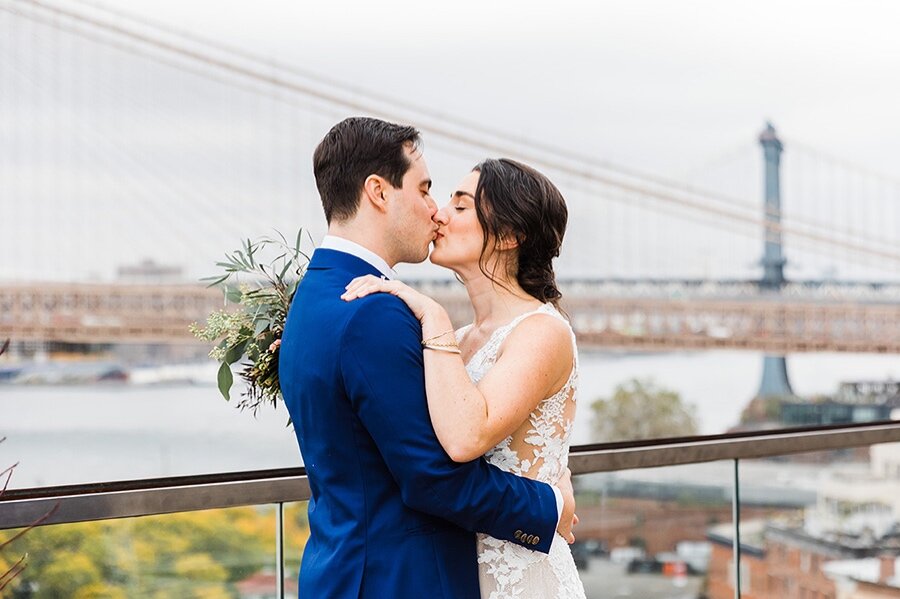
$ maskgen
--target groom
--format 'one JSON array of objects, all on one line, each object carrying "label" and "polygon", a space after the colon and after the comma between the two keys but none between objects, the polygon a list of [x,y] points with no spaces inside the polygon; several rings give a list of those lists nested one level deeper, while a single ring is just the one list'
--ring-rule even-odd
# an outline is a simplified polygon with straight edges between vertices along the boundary
[{"label": "groom", "polygon": [[568,474],[555,487],[502,472],[482,459],[467,463],[454,463],[441,448],[431,425],[426,405],[420,324],[402,301],[390,294],[375,294],[348,304],[339,298],[353,277],[368,274],[392,278],[395,263],[424,261],[436,230],[430,177],[418,145],[418,130],[369,118],[349,118],[334,126],[314,151],[314,173],[330,230],[313,256],[290,309],[281,346],[279,368],[282,389],[308,473],[311,490],[309,513],[310,536],[304,552],[299,581],[301,598],[479,599],[474,531],[548,553],[556,528],[569,539],[575,503]]}]

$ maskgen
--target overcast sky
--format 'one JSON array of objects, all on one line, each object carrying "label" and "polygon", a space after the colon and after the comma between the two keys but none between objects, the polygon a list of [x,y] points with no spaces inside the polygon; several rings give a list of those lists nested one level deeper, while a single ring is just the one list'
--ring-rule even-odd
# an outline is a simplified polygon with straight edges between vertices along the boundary
[{"label": "overcast sky", "polygon": [[603,158],[653,170],[682,170],[755,137],[765,119],[772,119],[785,135],[891,174],[900,155],[900,39],[900,2],[756,0],[751,2],[693,1],[471,1],[437,2],[385,0],[377,2],[257,0],[253,2],[182,0],[117,0],[116,5],[151,18],[178,25],[335,78],[488,123],[507,130],[577,148]]},{"label": "overcast sky", "polygon": [[[357,87],[363,100],[366,90],[607,161],[680,180],[688,176],[717,177],[729,193],[760,207],[757,135],[770,119],[786,141],[786,160],[797,155],[798,142],[893,177],[895,183],[870,202],[861,184],[832,180],[787,162],[786,211],[896,240],[900,235],[900,180],[895,165],[900,157],[900,2],[655,1],[577,2],[486,1],[418,2],[116,0],[115,8]],[[186,265],[189,277],[207,273],[212,260],[241,237],[312,223],[325,230],[309,174],[311,150],[329,125],[347,114],[340,111],[298,122],[297,110],[267,104],[209,81],[0,12],[0,100],[0,132],[10,131],[0,143],[0,163],[14,177],[0,178],[0,203],[11,217],[0,223],[0,235],[14,246],[0,270],[0,278],[110,278],[117,265],[147,258]],[[603,266],[603,276],[754,276],[762,241],[743,232],[739,239],[715,221],[695,230],[651,207],[641,213],[634,197],[594,203],[579,183],[554,174],[574,213],[562,259]],[[481,151],[453,155],[426,131],[425,146],[439,200],[482,155]],[[831,255],[800,256],[797,244],[789,245],[789,268],[805,268],[802,276],[884,277],[884,273],[849,272]],[[113,20],[81,0],[43,0]],[[301,197],[305,212],[284,217]],[[15,0],[0,0],[0,6],[28,6]],[[214,218],[231,213],[230,223]]]}]

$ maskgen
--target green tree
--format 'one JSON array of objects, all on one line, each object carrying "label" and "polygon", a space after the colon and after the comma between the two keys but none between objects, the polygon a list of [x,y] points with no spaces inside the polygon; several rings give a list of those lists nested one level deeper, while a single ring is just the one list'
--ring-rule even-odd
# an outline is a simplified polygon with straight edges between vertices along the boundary
[{"label": "green tree", "polygon": [[88,556],[76,552],[63,550],[58,552],[56,559],[45,568],[40,583],[40,591],[52,597],[63,597],[72,595],[72,589],[79,589],[83,587],[96,585],[101,582],[101,576],[100,569],[91,560]]},{"label": "green tree", "polygon": [[617,386],[611,398],[599,398],[592,404],[593,414],[593,425],[598,441],[608,442],[694,435],[698,429],[694,406],[683,401],[678,393],[659,387],[651,380],[633,379]]},{"label": "green tree", "polygon": [[128,599],[128,596],[124,590],[120,588],[111,586],[106,583],[91,583],[76,590],[72,596],[72,599]]},{"label": "green tree", "polygon": [[[36,527],[19,540],[22,550],[28,553],[28,568],[6,590],[11,590],[21,584],[35,584],[40,590],[40,596],[85,599],[118,599],[126,597],[205,599],[236,597],[235,582],[271,565],[274,552],[275,510],[268,506],[188,512],[164,515]],[[295,517],[285,526],[294,542],[302,543],[308,535],[305,518]],[[0,543],[13,535],[17,531],[0,531]],[[10,560],[7,556],[0,556],[0,567]]]}]

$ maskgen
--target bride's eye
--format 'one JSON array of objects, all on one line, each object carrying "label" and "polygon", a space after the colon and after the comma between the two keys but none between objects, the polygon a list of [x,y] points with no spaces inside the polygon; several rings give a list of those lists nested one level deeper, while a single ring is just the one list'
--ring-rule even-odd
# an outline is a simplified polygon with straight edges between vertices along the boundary
[{"label": "bride's eye", "polygon": [[454,207],[457,212],[464,211],[466,208],[462,206],[458,206]]}]

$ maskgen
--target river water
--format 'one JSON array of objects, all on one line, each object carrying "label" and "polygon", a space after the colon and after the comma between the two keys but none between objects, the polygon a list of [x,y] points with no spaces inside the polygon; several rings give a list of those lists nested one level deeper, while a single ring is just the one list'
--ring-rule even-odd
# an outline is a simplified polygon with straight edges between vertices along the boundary
[{"label": "river water", "polygon": [[[283,407],[261,411],[256,418],[225,402],[213,385],[143,385],[113,384],[84,386],[0,386],[0,436],[8,438],[0,447],[0,469],[17,462],[10,488],[296,466],[302,463]],[[696,405],[702,433],[718,433],[735,424],[742,408],[757,390],[761,373],[762,355],[754,352],[721,351],[649,354],[582,353],[578,410],[573,437],[573,444],[593,442],[590,401],[602,396],[609,396],[616,385],[634,377],[651,377],[659,384],[679,392],[685,400]],[[812,354],[789,356],[788,371],[795,391],[801,395],[832,393],[843,380],[900,378],[900,356],[845,354]],[[214,381],[215,369],[210,368],[209,381]]]}]

